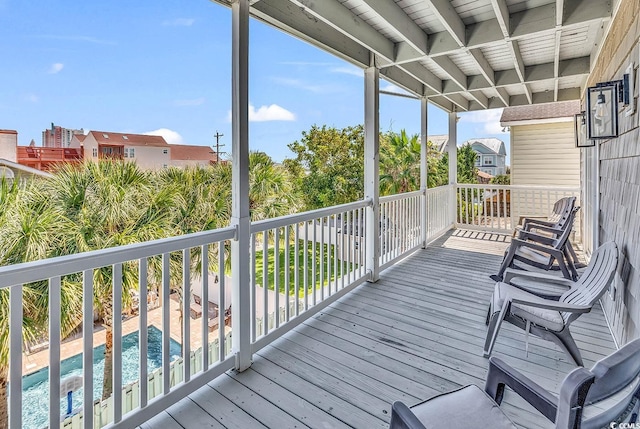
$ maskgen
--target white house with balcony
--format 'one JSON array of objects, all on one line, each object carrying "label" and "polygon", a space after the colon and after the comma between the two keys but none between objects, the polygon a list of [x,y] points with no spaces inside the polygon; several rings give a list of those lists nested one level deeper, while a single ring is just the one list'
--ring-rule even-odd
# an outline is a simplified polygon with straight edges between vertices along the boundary
[{"label": "white house with balcony", "polygon": [[474,138],[464,142],[463,145],[470,144],[477,155],[475,165],[478,170],[491,175],[494,176],[506,174],[506,150],[504,142],[496,138]]}]

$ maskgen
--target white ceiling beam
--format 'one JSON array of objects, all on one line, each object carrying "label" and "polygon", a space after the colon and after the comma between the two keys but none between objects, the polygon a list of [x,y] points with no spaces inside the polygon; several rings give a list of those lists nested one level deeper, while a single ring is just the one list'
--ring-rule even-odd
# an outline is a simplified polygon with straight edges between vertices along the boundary
[{"label": "white ceiling beam", "polygon": [[448,112],[452,112],[456,109],[455,108],[454,104],[449,100],[442,96],[435,96],[431,97],[428,97],[428,101],[433,104],[442,109]]},{"label": "white ceiling beam", "polygon": [[251,8],[252,15],[271,23],[286,32],[320,47],[359,67],[368,67],[370,55],[369,51],[351,38],[345,37],[343,33],[334,29],[322,21],[308,15],[300,8],[292,6],[289,0],[261,0]]},{"label": "white ceiling beam", "polygon": [[403,64],[397,67],[402,69],[416,79],[423,83],[430,89],[437,93],[442,93],[443,84],[442,80],[441,80],[425,67],[418,63],[414,62],[412,63]]},{"label": "white ceiling beam", "polygon": [[491,4],[492,4],[497,21],[500,27],[505,38],[510,36],[510,18],[508,8],[505,0],[491,0]]},{"label": "white ceiling beam", "polygon": [[487,96],[481,91],[469,91],[468,93],[474,98],[477,103],[485,107],[486,108],[488,108],[489,104],[489,100]]},{"label": "white ceiling beam", "polygon": [[556,14],[556,27],[558,27],[562,26],[563,22],[564,10],[564,0],[556,0],[556,8],[555,6]]},{"label": "white ceiling beam", "polygon": [[495,90],[500,100],[501,100],[505,107],[509,106],[510,104],[510,97],[506,89],[504,88],[495,88]]},{"label": "white ceiling beam", "polygon": [[431,60],[436,63],[444,72],[448,74],[451,78],[461,89],[466,90],[468,87],[466,74],[460,70],[452,60],[448,57],[438,57]]},{"label": "white ceiling beam", "polygon": [[383,20],[394,29],[396,33],[422,55],[426,55],[428,51],[427,34],[405,13],[403,9],[392,0],[364,0],[365,3],[379,18]]},{"label": "white ceiling beam", "polygon": [[523,84],[523,88],[529,102],[531,105],[532,99],[532,95],[530,89],[526,83],[525,72],[525,67],[523,59],[520,51],[519,46],[517,41],[509,41],[508,45],[511,51],[512,57],[514,61],[515,69],[522,84]]},{"label": "white ceiling beam", "polygon": [[493,69],[479,48],[469,50],[469,54],[477,65],[481,72],[481,73],[490,84],[495,84],[495,73]]},{"label": "white ceiling beam", "polygon": [[426,0],[426,2],[444,27],[445,27],[447,31],[454,39],[459,46],[466,46],[466,38],[465,36],[466,28],[464,23],[457,13],[449,0]]},{"label": "white ceiling beam", "polygon": [[460,94],[451,94],[443,96],[450,101],[459,108],[457,111],[464,110],[464,111],[468,111],[470,102],[465,97]]},{"label": "white ceiling beam", "polygon": [[425,85],[419,80],[399,68],[382,68],[380,72],[381,77],[385,77],[396,85],[410,92],[411,93],[423,95],[432,95],[437,93],[434,90],[425,88]]},{"label": "white ceiling beam", "polygon": [[333,28],[339,31],[346,36],[351,38],[381,57],[389,61],[393,61],[395,52],[394,47],[394,43],[388,39],[366,22],[336,0],[324,0],[320,1],[304,0],[290,0],[291,3],[299,7],[316,18],[321,20]]},{"label": "white ceiling beam", "polygon": [[565,27],[595,20],[611,18],[612,14],[612,1],[596,0],[565,0],[564,3],[563,20],[562,25]]}]

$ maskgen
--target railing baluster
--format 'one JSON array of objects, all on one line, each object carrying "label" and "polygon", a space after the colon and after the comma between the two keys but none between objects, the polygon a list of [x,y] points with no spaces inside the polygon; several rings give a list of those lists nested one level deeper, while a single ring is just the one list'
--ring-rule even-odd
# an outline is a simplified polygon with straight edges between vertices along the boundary
[{"label": "railing baluster", "polygon": [[303,290],[304,302],[304,310],[307,311],[309,306],[308,297],[308,281],[309,283],[308,267],[308,221],[305,221],[304,226],[304,234],[303,257],[303,273],[304,277],[303,282],[304,292]]},{"label": "railing baluster", "polygon": [[288,322],[290,319],[290,276],[291,272],[290,257],[290,225],[286,225],[285,228],[285,286],[285,295],[286,299],[285,312],[285,320]]},{"label": "railing baluster", "polygon": [[113,277],[112,281],[113,295],[113,325],[112,329],[113,335],[113,380],[112,384],[113,388],[113,402],[114,422],[117,423],[121,421],[122,417],[122,289],[123,285],[122,278],[123,270],[122,263],[113,264]]},{"label": "railing baluster", "polygon": [[268,306],[268,259],[269,261],[268,254],[268,231],[263,231],[263,265],[262,269],[263,307],[263,335],[267,335],[269,331]]},{"label": "railing baluster", "polygon": [[325,230],[324,223],[325,218],[323,217],[319,219],[320,227],[320,247],[319,262],[320,284],[320,300],[324,302],[324,289],[325,275],[324,266],[325,248],[324,235],[325,237],[324,230]]},{"label": "railing baluster", "polygon": [[[191,376],[191,361],[190,328],[190,324],[191,268],[190,248],[183,249],[183,268],[182,272],[183,278],[182,303],[182,320],[183,338],[182,345],[183,367],[183,379],[185,383],[189,381]],[[206,313],[208,316],[208,301],[203,299],[202,301],[203,313],[202,317],[204,318]]]},{"label": "railing baluster", "polygon": [[[141,408],[147,407],[148,398],[148,369],[147,365],[148,351],[148,262],[147,258],[144,257],[139,259],[139,265],[138,269],[139,273],[138,311],[139,315],[139,403]],[[83,413],[86,418],[87,414],[91,408]]]},{"label": "railing baluster", "polygon": [[334,282],[335,292],[339,291],[338,290],[338,249],[339,245],[338,226],[338,214],[334,214],[334,232],[335,236],[334,255],[334,272],[333,274],[334,278]]},{"label": "railing baluster", "polygon": [[93,326],[94,322],[93,315],[93,270],[85,270],[83,273],[83,369],[83,427],[87,429],[93,429],[93,359]]},{"label": "railing baluster", "polygon": [[[250,305],[252,341],[253,343],[255,341],[258,335],[257,320],[257,303],[256,296],[258,292],[257,287],[257,282],[256,245],[258,238],[258,232],[251,235],[251,259],[250,282],[251,282],[250,291],[251,300]],[[264,260],[264,253],[263,258]]]},{"label": "railing baluster", "polygon": [[[226,355],[225,332],[226,310],[229,306],[226,302],[226,274],[225,254],[224,252],[225,244],[226,243],[223,241],[218,242],[218,304],[218,338],[219,362],[225,361]],[[208,351],[208,322],[205,330],[207,337],[206,341],[207,349]],[[207,297],[207,303],[208,301],[208,292],[207,295],[202,295]],[[255,321],[255,317],[251,318]]]},{"label": "railing baluster", "polygon": [[332,249],[332,242],[331,238],[332,238],[331,216],[329,215],[327,218],[328,237],[327,252],[327,264],[326,262],[327,268],[327,296],[331,296],[332,292],[331,289],[332,281],[332,277],[331,272],[332,264],[331,255],[333,254]]},{"label": "railing baluster", "polygon": [[[9,310],[10,314],[10,333],[9,356],[9,425],[10,429],[22,429],[22,368],[23,324],[23,285],[16,285],[9,288],[10,300]],[[91,325],[94,323],[92,318]]]},{"label": "railing baluster", "polygon": [[299,242],[299,234],[300,224],[296,222],[295,226],[294,237],[295,241],[294,246],[294,281],[295,303],[295,316],[299,316],[299,286],[300,282],[299,275],[299,259],[300,255]]},{"label": "railing baluster", "polygon": [[280,283],[279,279],[280,267],[279,244],[280,240],[280,229],[279,227],[275,229],[274,246],[274,285],[275,317],[274,325],[277,329],[280,325],[280,310],[279,299]]},{"label": "railing baluster", "polygon": [[313,220],[312,246],[312,257],[311,261],[312,265],[312,279],[311,283],[312,291],[312,298],[313,306],[317,305],[317,294],[316,290],[317,282],[316,283],[317,278],[316,255],[317,228],[316,220]]},{"label": "railing baluster", "polygon": [[49,394],[49,427],[55,429],[60,427],[60,381],[61,373],[60,366],[61,332],[61,277],[57,276],[49,279],[49,386],[50,390]]},{"label": "railing baluster", "polygon": [[167,395],[170,391],[170,253],[163,253],[162,258],[162,358],[163,394]]},{"label": "railing baluster", "polygon": [[[209,319],[208,312],[209,290],[208,278],[209,276],[209,245],[202,245],[201,248],[201,304],[206,302],[207,308],[206,317],[203,309],[200,323],[201,323],[202,362],[202,370],[205,371],[209,368],[209,354],[208,327]],[[218,246],[218,255],[224,257],[224,248],[219,241]],[[218,265],[219,278],[223,280],[224,274],[221,265]],[[224,348],[220,345],[221,353]]]},{"label": "railing baluster", "polygon": [[351,281],[351,276],[352,272],[351,265],[352,260],[351,255],[352,246],[351,243],[353,235],[353,227],[351,215],[351,211],[346,211],[346,219],[348,227],[347,242],[347,268],[348,270],[347,275],[348,283],[352,282]]}]

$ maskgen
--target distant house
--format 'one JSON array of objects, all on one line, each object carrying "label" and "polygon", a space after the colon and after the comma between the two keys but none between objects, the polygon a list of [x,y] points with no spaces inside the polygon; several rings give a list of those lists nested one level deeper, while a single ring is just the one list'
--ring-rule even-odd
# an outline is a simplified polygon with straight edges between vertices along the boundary
[{"label": "distant house", "polygon": [[158,136],[142,134],[120,133],[101,131],[91,131],[85,136],[74,136],[71,142],[71,147],[84,146],[85,160],[112,159],[129,160],[134,162],[142,168],[147,169],[159,169],[174,166],[181,167],[199,165],[210,165],[216,162],[217,158],[212,148],[207,146],[186,145],[168,144],[162,136]]},{"label": "distant house", "polygon": [[512,107],[505,108],[501,118],[501,125],[510,127],[510,143],[511,185],[568,186],[580,187],[580,150],[575,148],[574,124],[574,114],[580,113],[580,100]]},{"label": "distant house", "polygon": [[428,135],[427,140],[432,143],[432,148],[439,153],[443,153],[446,151],[449,138],[448,134],[441,135]]},{"label": "distant house", "polygon": [[175,144],[170,145],[171,165],[180,167],[191,166],[199,166],[215,164],[219,161],[217,156],[211,147],[207,146],[187,145],[180,145]]},{"label": "distant house", "polygon": [[493,176],[497,176],[506,173],[506,150],[504,142],[496,138],[475,138],[466,141],[462,144],[470,144],[472,148],[477,154],[475,166],[478,170]]}]

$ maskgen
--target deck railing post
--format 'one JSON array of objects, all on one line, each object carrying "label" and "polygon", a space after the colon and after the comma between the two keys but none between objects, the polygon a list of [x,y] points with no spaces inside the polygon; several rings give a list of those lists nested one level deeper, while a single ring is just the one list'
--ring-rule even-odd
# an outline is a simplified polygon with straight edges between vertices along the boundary
[{"label": "deck railing post", "polygon": [[428,106],[426,97],[421,97],[421,139],[420,174],[420,188],[422,192],[419,199],[420,203],[420,215],[421,237],[422,248],[426,248],[427,238],[427,201],[426,192],[428,185],[428,166],[427,162],[428,156],[428,132],[427,128],[428,122]]},{"label": "deck railing post", "polygon": [[[364,188],[365,199],[371,199],[373,204],[366,208],[366,267],[370,283],[379,280],[380,254],[380,226],[379,181],[379,70],[373,65],[365,70],[365,118],[364,125],[365,137]],[[387,221],[383,220],[382,224],[386,225]]]},{"label": "deck railing post", "polygon": [[457,203],[457,115],[455,111],[448,114],[448,121],[449,131],[448,150],[449,178],[448,182],[451,187],[450,194],[451,200],[451,205],[449,214],[452,226],[455,227],[456,223]]},{"label": "deck railing post", "polygon": [[236,359],[236,370],[243,371],[251,366],[250,317],[250,237],[249,184],[248,98],[249,44],[249,0],[234,0],[231,5],[232,11],[232,205],[232,225],[236,227],[236,240],[231,241],[231,261],[233,285],[232,304],[232,344]]}]

